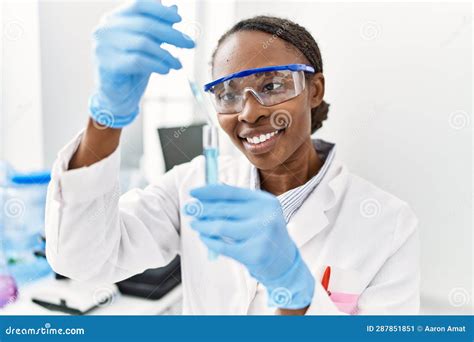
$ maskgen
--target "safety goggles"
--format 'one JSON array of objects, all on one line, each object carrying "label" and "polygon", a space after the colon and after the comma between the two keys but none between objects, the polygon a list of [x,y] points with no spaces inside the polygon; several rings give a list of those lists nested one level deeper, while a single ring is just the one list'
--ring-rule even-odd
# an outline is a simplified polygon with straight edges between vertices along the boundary
[{"label": "safety goggles", "polygon": [[288,64],[290,65],[271,66],[240,71],[223,77],[204,85],[204,91],[209,93],[216,110],[219,114],[232,114],[241,112],[244,107],[246,98],[245,96],[247,92],[253,95],[260,104],[264,106],[273,106],[289,100],[301,94],[305,88],[305,73],[314,73],[315,69],[311,66],[303,64]]}]

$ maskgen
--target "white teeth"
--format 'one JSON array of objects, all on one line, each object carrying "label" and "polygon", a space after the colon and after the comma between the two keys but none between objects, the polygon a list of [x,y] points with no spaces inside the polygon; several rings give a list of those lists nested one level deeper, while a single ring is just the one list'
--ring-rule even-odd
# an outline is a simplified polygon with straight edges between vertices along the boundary
[{"label": "white teeth", "polygon": [[246,138],[247,142],[251,143],[252,144],[258,144],[263,142],[278,134],[279,132],[278,130],[273,132],[265,134],[261,134],[260,136],[251,137],[251,138],[248,137]]}]

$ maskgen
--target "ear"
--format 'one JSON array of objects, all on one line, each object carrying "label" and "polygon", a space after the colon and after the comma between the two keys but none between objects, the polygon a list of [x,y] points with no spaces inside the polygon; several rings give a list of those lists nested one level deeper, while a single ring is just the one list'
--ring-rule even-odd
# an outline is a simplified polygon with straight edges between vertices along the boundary
[{"label": "ear", "polygon": [[320,72],[317,73],[313,75],[313,76],[309,81],[309,98],[311,106],[311,108],[315,108],[319,106],[323,100],[325,91],[325,84],[324,75]]}]

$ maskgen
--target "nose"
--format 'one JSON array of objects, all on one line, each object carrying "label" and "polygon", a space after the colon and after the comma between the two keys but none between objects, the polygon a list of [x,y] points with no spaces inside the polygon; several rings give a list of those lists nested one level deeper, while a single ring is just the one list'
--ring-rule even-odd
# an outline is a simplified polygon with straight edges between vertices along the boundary
[{"label": "nose", "polygon": [[243,107],[241,111],[238,116],[238,120],[241,122],[254,123],[260,120],[260,118],[264,117],[269,116],[268,109],[261,104],[258,100],[256,95],[250,90],[244,92],[243,99]]}]

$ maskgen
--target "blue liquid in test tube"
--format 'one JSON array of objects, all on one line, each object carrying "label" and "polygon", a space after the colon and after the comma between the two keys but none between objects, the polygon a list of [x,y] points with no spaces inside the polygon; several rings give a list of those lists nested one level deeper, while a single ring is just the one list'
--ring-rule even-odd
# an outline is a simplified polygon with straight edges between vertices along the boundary
[{"label": "blue liquid in test tube", "polygon": [[206,167],[206,184],[217,184],[218,182],[218,155],[219,153],[217,148],[205,148],[204,151]]},{"label": "blue liquid in test tube", "polygon": [[[205,159],[205,176],[206,184],[218,184],[218,158],[219,152],[218,135],[218,131],[216,126],[212,125],[204,125],[203,128],[203,147]],[[208,256],[209,260],[215,260],[218,256],[218,254],[210,250]]]}]

